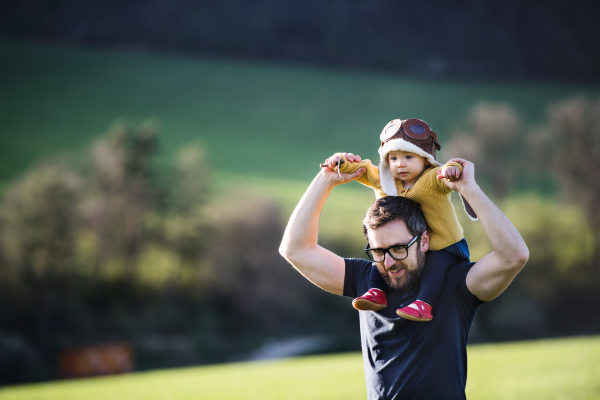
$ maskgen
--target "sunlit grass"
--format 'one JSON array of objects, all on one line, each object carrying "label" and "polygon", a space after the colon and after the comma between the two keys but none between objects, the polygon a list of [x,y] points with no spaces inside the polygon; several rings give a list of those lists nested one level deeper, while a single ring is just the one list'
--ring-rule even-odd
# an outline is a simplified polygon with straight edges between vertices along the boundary
[{"label": "sunlit grass", "polygon": [[0,399],[42,399],[46,400],[113,399],[211,399],[215,400],[226,399],[230,400],[245,399],[277,400],[286,399],[365,399],[366,392],[360,354],[348,354],[322,357],[310,357],[268,362],[255,362],[142,373],[113,377],[60,382],[7,389],[0,393]]},{"label": "sunlit grass", "polygon": [[[8,387],[0,390],[0,400],[43,400],[116,399],[173,400],[194,399],[229,400],[242,399],[255,400],[366,399],[366,393],[361,354],[354,354],[308,357],[272,361],[240,363],[140,373],[119,376],[56,382],[23,386]],[[600,398],[600,336],[468,346],[469,364],[467,396],[470,400],[566,399],[591,400]]]},{"label": "sunlit grass", "polygon": [[568,339],[531,341],[491,345],[471,346],[469,350],[469,368],[467,390],[467,396],[470,400],[477,399],[496,400],[505,399],[522,400],[539,399],[564,399],[591,400],[600,399],[600,337],[583,337]]}]

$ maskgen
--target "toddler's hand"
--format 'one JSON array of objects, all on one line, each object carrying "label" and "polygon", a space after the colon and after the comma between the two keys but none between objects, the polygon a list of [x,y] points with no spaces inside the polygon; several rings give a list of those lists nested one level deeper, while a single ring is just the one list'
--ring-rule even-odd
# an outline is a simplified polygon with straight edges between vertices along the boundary
[{"label": "toddler's hand", "polygon": [[361,160],[361,158],[359,155],[355,155],[351,153],[343,153],[347,161],[351,163],[358,162],[362,161]]},{"label": "toddler's hand", "polygon": [[438,172],[438,179],[442,179],[444,178],[448,180],[449,181],[453,181],[459,178],[461,174],[461,172],[459,168],[455,166],[449,166]]},{"label": "toddler's hand", "polygon": [[[325,165],[332,169],[333,170],[337,170],[337,168],[338,162],[342,159],[339,155],[335,155],[325,160]],[[351,153],[342,153],[348,162],[352,163],[361,161],[361,157],[359,155],[355,155]]]}]

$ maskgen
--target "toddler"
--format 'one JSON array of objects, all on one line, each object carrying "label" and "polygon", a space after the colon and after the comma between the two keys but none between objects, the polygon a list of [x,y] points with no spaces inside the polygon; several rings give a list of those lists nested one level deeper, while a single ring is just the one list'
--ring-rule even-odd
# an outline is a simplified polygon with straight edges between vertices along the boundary
[{"label": "toddler", "polygon": [[[380,136],[381,144],[379,150],[380,160],[378,168],[368,160],[348,162],[342,153],[337,153],[326,161],[327,166],[337,169],[339,173],[351,173],[363,167],[367,170],[357,181],[374,189],[377,198],[388,196],[404,196],[419,203],[426,219],[430,239],[430,243],[419,293],[415,302],[396,311],[399,316],[415,321],[432,321],[432,308],[443,287],[446,271],[449,266],[461,262],[469,262],[469,250],[462,229],[450,200],[451,190],[441,179],[455,180],[461,176],[462,168],[459,163],[449,162],[442,166],[436,158],[436,151],[441,149],[437,136],[424,121],[418,119],[396,120],[387,123]],[[385,292],[387,286],[374,263],[370,273],[369,289],[364,295],[354,299],[352,304],[356,309],[377,311],[388,307]],[[388,255],[397,260],[402,260],[408,256],[409,246],[388,249]],[[365,251],[374,262],[385,261],[386,251],[381,249],[370,249],[368,244]],[[477,220],[476,215],[465,200],[461,198],[465,211],[472,220]],[[416,237],[408,246],[415,242]]]}]

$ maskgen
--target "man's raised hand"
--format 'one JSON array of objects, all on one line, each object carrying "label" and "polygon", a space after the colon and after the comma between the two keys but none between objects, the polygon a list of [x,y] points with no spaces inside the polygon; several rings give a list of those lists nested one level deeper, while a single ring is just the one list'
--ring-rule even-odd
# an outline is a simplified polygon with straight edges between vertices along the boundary
[{"label": "man's raised hand", "polygon": [[460,192],[460,189],[466,185],[473,183],[475,183],[474,172],[474,164],[471,162],[461,158],[453,158],[447,162],[454,162],[460,164],[462,167],[462,171],[459,178],[452,181],[447,180],[441,170],[438,171],[437,176],[438,179],[444,179],[444,183],[451,189]]}]

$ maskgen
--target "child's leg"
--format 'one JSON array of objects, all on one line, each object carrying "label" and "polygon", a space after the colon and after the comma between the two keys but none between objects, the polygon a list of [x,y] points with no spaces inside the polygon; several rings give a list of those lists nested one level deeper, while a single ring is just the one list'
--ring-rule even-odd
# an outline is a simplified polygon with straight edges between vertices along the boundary
[{"label": "child's leg", "polygon": [[403,308],[397,310],[397,314],[404,318],[415,321],[430,321],[433,317],[431,312],[434,304],[442,290],[445,280],[446,271],[450,266],[458,263],[461,257],[444,250],[438,251],[428,251],[427,253],[425,265],[420,287],[420,291],[415,302]]},{"label": "child's leg", "polygon": [[376,311],[381,310],[387,307],[387,299],[384,291],[387,286],[380,273],[377,267],[373,263],[369,277],[369,288],[367,292],[361,296],[353,300],[352,304],[355,309],[365,311]]},{"label": "child's leg", "polygon": [[466,240],[463,238],[462,240],[447,247],[443,249],[460,257],[461,258],[460,263],[470,263],[470,252]]},{"label": "child's leg", "polygon": [[379,271],[379,270],[375,264],[371,265],[371,270],[369,276],[369,289],[378,289],[384,291],[387,287],[387,285],[384,280]]},{"label": "child's leg", "polygon": [[419,292],[417,299],[422,301],[433,307],[443,287],[447,270],[450,266],[458,263],[460,258],[453,254],[443,250],[438,251],[428,251],[427,253],[424,271]]}]

